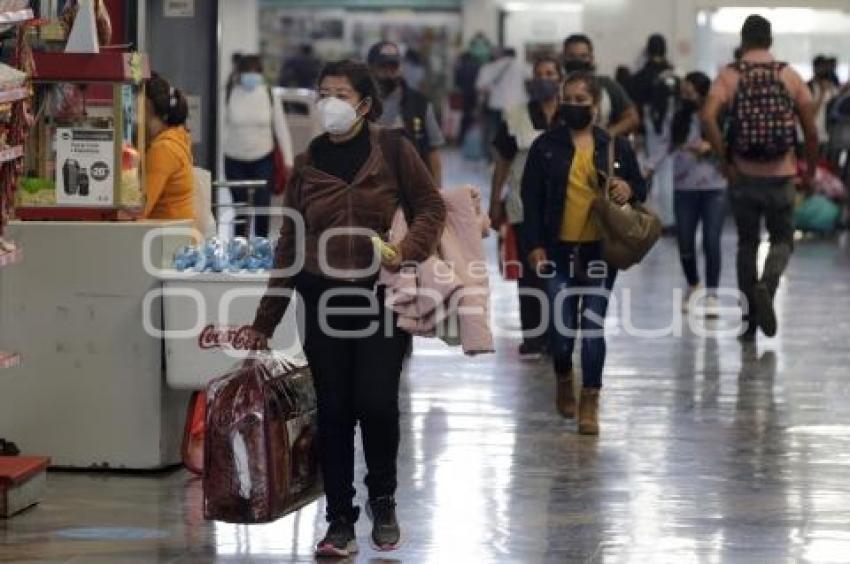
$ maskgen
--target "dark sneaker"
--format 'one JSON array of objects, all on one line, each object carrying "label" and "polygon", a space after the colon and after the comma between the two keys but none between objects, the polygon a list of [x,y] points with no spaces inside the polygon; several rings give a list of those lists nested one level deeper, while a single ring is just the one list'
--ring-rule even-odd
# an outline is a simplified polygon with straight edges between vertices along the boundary
[{"label": "dark sneaker", "polygon": [[355,527],[353,523],[345,519],[337,519],[330,522],[326,535],[318,544],[316,550],[316,555],[323,557],[345,557],[353,555],[357,553],[358,549],[356,542]]},{"label": "dark sneaker", "polygon": [[537,361],[541,360],[545,352],[545,346],[531,341],[524,341],[519,348],[519,355],[521,360],[528,361]]},{"label": "dark sneaker", "polygon": [[385,496],[368,501],[367,507],[367,514],[373,522],[373,527],[371,539],[374,548],[379,551],[391,551],[397,548],[401,539],[401,534],[395,511],[396,504],[393,496]]},{"label": "dark sneaker", "polygon": [[754,297],[756,308],[758,324],[766,336],[771,337],[775,336],[777,332],[777,321],[774,308],[773,300],[767,287],[760,283],[756,288]]}]

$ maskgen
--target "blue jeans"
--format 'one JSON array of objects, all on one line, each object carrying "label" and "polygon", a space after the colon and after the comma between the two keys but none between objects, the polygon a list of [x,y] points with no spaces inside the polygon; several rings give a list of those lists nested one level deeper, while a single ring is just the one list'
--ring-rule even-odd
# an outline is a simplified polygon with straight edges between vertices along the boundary
[{"label": "blue jeans", "polygon": [[[601,388],[606,351],[604,332],[604,320],[607,313],[610,293],[617,274],[616,270],[607,266],[602,260],[601,243],[595,242],[578,244],[560,243],[556,248],[551,259],[555,264],[554,276],[548,279],[550,300],[552,313],[551,350],[556,375],[565,375],[571,371],[575,339],[580,329],[582,335],[581,356],[584,388]],[[577,253],[578,261],[573,259]]]},{"label": "blue jeans", "polygon": [[702,221],[703,239],[703,248],[705,256],[707,289],[716,289],[719,284],[721,269],[721,238],[726,212],[726,190],[675,190],[675,207],[676,225],[680,258],[685,276],[689,285],[696,286],[700,281],[696,252],[696,233],[698,225]]}]

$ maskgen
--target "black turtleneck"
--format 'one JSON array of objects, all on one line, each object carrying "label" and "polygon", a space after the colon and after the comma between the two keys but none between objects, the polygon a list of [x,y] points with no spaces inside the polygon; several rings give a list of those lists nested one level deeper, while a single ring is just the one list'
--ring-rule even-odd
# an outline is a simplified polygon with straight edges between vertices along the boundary
[{"label": "black turtleneck", "polygon": [[359,133],[349,140],[341,143],[333,143],[326,132],[312,142],[310,149],[310,156],[313,166],[319,170],[343,180],[348,184],[352,183],[357,174],[366,162],[370,154],[371,148],[369,129],[368,124],[363,124]]}]

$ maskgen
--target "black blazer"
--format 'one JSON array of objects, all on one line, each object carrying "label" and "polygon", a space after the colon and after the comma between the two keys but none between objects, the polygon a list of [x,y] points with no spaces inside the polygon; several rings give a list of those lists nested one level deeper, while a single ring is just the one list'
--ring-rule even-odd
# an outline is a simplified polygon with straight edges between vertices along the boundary
[{"label": "black blazer", "polygon": [[[575,152],[570,130],[565,126],[560,126],[541,135],[531,146],[523,174],[521,192],[524,209],[521,245],[526,253],[538,248],[545,248],[550,254],[560,239],[560,230],[564,215],[567,183]],[[619,137],[613,140],[615,144],[614,174],[628,182],[634,194],[633,200],[644,201],[647,194],[647,182],[642,174],[634,151],[628,140]],[[594,128],[594,161],[598,171],[607,172],[608,164],[608,147],[613,138],[603,129]]]}]

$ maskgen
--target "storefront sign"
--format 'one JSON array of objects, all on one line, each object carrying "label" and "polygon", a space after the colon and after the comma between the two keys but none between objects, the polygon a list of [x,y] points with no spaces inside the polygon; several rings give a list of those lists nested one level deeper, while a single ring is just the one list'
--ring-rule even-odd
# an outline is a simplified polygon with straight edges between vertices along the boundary
[{"label": "storefront sign", "polygon": [[111,129],[65,128],[58,128],[56,135],[56,200],[58,204],[88,206],[114,206],[114,154],[115,132]]},{"label": "storefront sign", "polygon": [[164,17],[171,18],[190,18],[194,17],[195,9],[195,0],[164,0],[163,7]]}]

